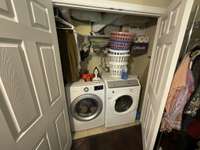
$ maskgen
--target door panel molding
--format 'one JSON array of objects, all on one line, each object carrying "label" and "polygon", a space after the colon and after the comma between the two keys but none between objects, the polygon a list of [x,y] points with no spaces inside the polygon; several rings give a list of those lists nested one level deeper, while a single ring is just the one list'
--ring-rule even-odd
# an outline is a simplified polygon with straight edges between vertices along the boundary
[{"label": "door panel molding", "polygon": [[61,97],[60,85],[58,77],[58,73],[56,65],[56,60],[54,51],[55,51],[53,46],[48,44],[38,43],[36,43],[38,49],[41,62],[41,66],[42,66],[45,79],[47,88],[49,95],[49,100],[51,105],[53,105],[57,102],[56,101],[60,99]]},{"label": "door panel molding", "polygon": [[[6,119],[9,123],[9,127],[12,129],[12,133],[15,139],[18,140],[24,132],[42,116],[40,105],[37,94],[34,87],[34,83],[28,66],[29,63],[25,57],[25,51],[22,47],[23,42],[19,41],[11,40],[10,39],[6,41],[13,41],[5,43],[0,42],[0,67],[1,83],[3,99],[1,102],[1,109],[2,109]],[[26,109],[27,106],[30,109]]]},{"label": "door panel molding", "polygon": [[50,27],[49,19],[48,15],[49,17],[48,9],[42,4],[37,1],[31,0],[29,0],[28,3],[28,9],[29,7],[31,11],[29,11],[31,17],[32,25],[32,26],[36,28],[44,31],[51,32]]},{"label": "door panel molding", "polygon": [[13,0],[0,0],[0,17],[2,18],[16,22],[18,21],[17,18],[15,11]]},{"label": "door panel molding", "polygon": [[36,147],[35,150],[52,150],[51,147],[49,140],[48,133],[46,133],[39,142]]},{"label": "door panel molding", "polygon": [[66,146],[68,143],[64,142],[67,141],[67,137],[65,133],[66,133],[68,129],[67,130],[66,120],[65,113],[63,110],[58,116],[55,121],[55,123],[57,134],[60,147],[60,150],[64,150]]}]

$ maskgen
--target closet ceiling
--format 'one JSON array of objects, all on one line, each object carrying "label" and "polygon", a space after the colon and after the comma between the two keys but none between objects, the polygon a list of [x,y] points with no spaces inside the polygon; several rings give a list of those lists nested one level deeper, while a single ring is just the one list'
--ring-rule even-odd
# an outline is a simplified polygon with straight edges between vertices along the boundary
[{"label": "closet ceiling", "polygon": [[94,26],[97,26],[101,28],[111,24],[117,26],[122,26],[126,25],[134,27],[146,27],[150,25],[155,24],[157,20],[157,18],[153,17],[143,16],[129,15],[123,14],[109,13],[101,12],[97,12],[85,10],[75,9],[71,9],[64,7],[60,7],[60,9],[63,13],[62,12],[64,18],[73,24],[78,22],[83,23],[93,23]]}]

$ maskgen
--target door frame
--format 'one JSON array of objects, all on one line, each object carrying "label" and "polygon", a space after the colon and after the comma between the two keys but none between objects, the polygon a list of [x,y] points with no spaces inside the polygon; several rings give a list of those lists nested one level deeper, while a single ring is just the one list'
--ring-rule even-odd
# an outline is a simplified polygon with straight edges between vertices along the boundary
[{"label": "door frame", "polygon": [[98,11],[110,12],[117,13],[129,14],[136,15],[148,16],[159,17],[163,15],[167,10],[167,8],[158,7],[145,5],[129,3],[125,2],[112,1],[108,0],[95,1],[91,0],[83,0],[85,1],[79,0],[52,0],[53,4],[53,5],[58,6],[65,7],[82,9]]},{"label": "door frame", "polygon": [[[152,50],[151,54],[151,58],[153,58],[156,50],[156,45],[158,38],[158,34],[160,30],[161,16],[162,16],[166,13],[169,8],[170,7],[165,8],[149,6],[145,5],[136,4],[132,4],[124,2],[116,2],[108,0],[95,1],[91,0],[83,0],[85,1],[79,0],[52,0],[52,1],[55,6],[65,7],[88,10],[101,11],[113,13],[119,13],[124,14],[135,15],[148,16],[157,17],[156,31],[154,37],[154,41]],[[160,112],[163,111],[165,106],[166,100],[169,90],[165,90],[165,92],[162,100],[162,104],[160,107]],[[149,74],[150,76],[152,66],[151,59],[147,78],[147,82],[146,87],[148,87],[150,81],[149,80]],[[173,69],[171,70],[170,71],[170,77],[168,78],[173,78],[174,73]],[[143,103],[142,110],[148,105],[144,100]],[[179,47],[181,43],[182,44],[180,37],[177,42]],[[169,89],[172,82],[168,82],[167,85],[167,89]],[[186,20],[185,20],[181,23],[183,24],[187,24]],[[177,62],[171,62],[176,66]],[[158,130],[160,124],[156,124]],[[182,33],[182,37],[183,37],[185,33],[186,32]],[[180,53],[176,52],[175,52],[177,56]],[[147,88],[145,89],[145,93],[146,95]],[[162,117],[160,113],[160,121]],[[156,137],[155,135],[154,138]]]}]

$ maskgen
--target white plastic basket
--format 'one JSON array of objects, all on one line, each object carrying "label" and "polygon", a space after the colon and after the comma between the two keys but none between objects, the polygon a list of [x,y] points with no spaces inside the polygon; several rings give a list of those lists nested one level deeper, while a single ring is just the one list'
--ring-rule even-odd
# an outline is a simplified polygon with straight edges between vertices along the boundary
[{"label": "white plastic basket", "polygon": [[127,51],[123,50],[119,51],[121,50],[115,50],[109,49],[108,57],[108,61],[111,62],[121,63],[128,62],[128,59],[130,55],[129,52],[129,50],[125,50]]},{"label": "white plastic basket", "polygon": [[109,53],[111,54],[120,55],[129,54],[130,50],[121,50],[109,49]]},{"label": "white plastic basket", "polygon": [[109,62],[110,73],[112,77],[120,77],[121,75],[122,70],[123,68],[127,68],[127,64],[129,64],[127,62],[119,63],[113,62]]}]

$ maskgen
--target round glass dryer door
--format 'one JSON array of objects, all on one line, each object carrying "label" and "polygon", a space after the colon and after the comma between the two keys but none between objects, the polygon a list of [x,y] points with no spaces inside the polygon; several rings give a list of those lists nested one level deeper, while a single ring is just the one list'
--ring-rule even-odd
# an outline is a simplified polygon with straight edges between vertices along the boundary
[{"label": "round glass dryer door", "polygon": [[80,96],[73,101],[71,105],[71,110],[73,117],[80,121],[88,121],[94,119],[101,113],[102,109],[103,106],[102,101],[98,96],[90,94],[85,94]]},{"label": "round glass dryer door", "polygon": [[131,96],[127,95],[122,95],[124,96],[120,96],[120,97],[116,99],[115,104],[115,111],[119,113],[127,111],[133,104],[133,100]]}]

